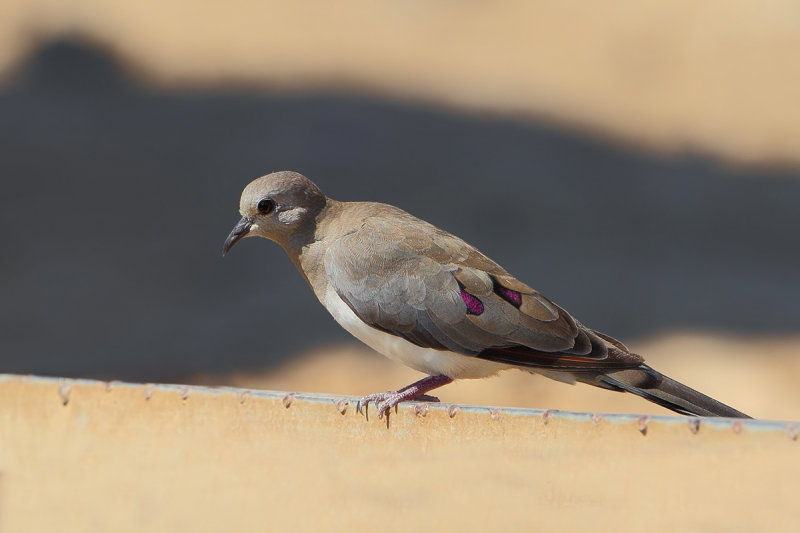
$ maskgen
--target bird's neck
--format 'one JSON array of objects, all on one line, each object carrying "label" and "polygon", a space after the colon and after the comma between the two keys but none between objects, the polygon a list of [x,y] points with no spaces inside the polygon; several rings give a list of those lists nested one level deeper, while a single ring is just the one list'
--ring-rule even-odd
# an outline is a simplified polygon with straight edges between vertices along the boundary
[{"label": "bird's neck", "polygon": [[314,218],[304,227],[292,233],[284,242],[280,243],[295,266],[316,293],[318,289],[316,281],[324,272],[324,257],[330,242],[332,242],[331,236],[339,233],[332,226],[339,217],[340,213],[345,207],[345,203],[336,201],[328,198],[324,206]]}]

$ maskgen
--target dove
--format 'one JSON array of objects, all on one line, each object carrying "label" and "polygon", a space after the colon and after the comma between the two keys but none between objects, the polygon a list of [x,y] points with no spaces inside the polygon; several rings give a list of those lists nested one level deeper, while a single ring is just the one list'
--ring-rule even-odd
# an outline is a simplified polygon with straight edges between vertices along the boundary
[{"label": "dove", "polygon": [[583,383],[613,391],[631,393],[684,415],[750,418],[745,414],[660,373],[616,339],[586,327],[566,311],[509,272],[467,242],[396,207],[377,202],[343,202],[328,197],[308,178],[290,170],[259,177],[244,188],[239,205],[240,219],[224,242],[223,256],[244,238],[262,237],[280,244],[323,306],[345,330],[381,354],[428,375],[423,379],[397,390],[368,395],[360,400],[358,411],[374,403],[381,418],[403,401],[439,401],[428,393],[455,380],[484,378],[513,367],[568,383]]}]

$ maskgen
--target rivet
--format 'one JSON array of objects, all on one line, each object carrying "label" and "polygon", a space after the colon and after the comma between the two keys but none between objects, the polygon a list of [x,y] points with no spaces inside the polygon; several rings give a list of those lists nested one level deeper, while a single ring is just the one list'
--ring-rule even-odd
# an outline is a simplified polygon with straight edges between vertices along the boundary
[{"label": "rivet", "polygon": [[499,409],[492,409],[491,411],[491,415],[490,415],[492,420],[499,420],[501,417],[501,413]]},{"label": "rivet", "polygon": [[796,423],[794,424],[789,424],[787,427],[787,431],[789,435],[789,436],[792,440],[796,441],[800,435],[800,424]]},{"label": "rivet", "polygon": [[182,389],[181,395],[181,399],[183,400],[187,400],[191,394],[191,388],[187,386]]},{"label": "rivet", "polygon": [[59,387],[58,392],[60,398],[63,406],[67,405],[69,401],[69,397],[71,390],[71,383],[64,380]]},{"label": "rivet", "polygon": [[153,395],[155,387],[153,384],[146,384],[143,388],[143,392],[145,400],[150,400]]},{"label": "rivet", "polygon": [[740,434],[742,430],[743,424],[742,426],[742,422],[737,420],[738,421],[734,421],[732,425],[732,429],[733,433],[738,434]]},{"label": "rivet", "polygon": [[552,416],[552,411],[550,410],[546,410],[542,415],[543,422],[546,426],[548,424]]},{"label": "rivet", "polygon": [[447,410],[448,415],[450,418],[454,418],[460,409],[457,405],[450,405]]},{"label": "rivet", "polygon": [[340,414],[344,415],[345,414],[347,410],[349,405],[349,401],[345,400],[341,399],[343,400],[340,400],[336,403],[336,407]]},{"label": "rivet", "polygon": [[289,408],[291,405],[293,401],[295,394],[296,393],[288,393],[282,398],[282,403],[285,408]]},{"label": "rivet", "polygon": [[603,419],[603,416],[595,413],[596,414],[592,414],[591,419],[592,423],[596,425],[600,423]]},{"label": "rivet", "polygon": [[698,433],[700,426],[701,422],[699,418],[695,418],[693,419],[689,419],[687,423],[692,434],[694,434]]},{"label": "rivet", "polygon": [[638,419],[637,424],[637,428],[642,434],[646,436],[649,423],[649,419],[650,420],[648,416],[643,416]]},{"label": "rivet", "polygon": [[415,404],[414,407],[414,412],[416,416],[424,418],[427,414],[429,409],[427,404],[421,403],[423,404]]},{"label": "rivet", "polygon": [[120,382],[116,380],[112,380],[105,383],[105,391],[107,392],[111,392],[119,383]]},{"label": "rivet", "polygon": [[240,404],[244,404],[249,396],[250,396],[250,391],[248,390],[243,390],[239,395],[239,400]]}]

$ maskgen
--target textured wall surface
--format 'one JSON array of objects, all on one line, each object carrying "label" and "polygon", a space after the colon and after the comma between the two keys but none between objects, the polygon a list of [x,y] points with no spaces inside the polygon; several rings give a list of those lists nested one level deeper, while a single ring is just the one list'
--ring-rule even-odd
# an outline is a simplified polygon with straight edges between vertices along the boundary
[{"label": "textured wall surface", "polygon": [[713,420],[627,415],[599,415],[443,405],[422,409],[405,404],[387,425],[373,416],[366,420],[341,398],[250,391],[56,380],[5,375],[0,381],[0,528],[4,533],[50,531],[310,531],[314,530],[371,531],[583,530],[712,531],[796,531],[796,482],[800,474],[798,424],[780,422]]}]

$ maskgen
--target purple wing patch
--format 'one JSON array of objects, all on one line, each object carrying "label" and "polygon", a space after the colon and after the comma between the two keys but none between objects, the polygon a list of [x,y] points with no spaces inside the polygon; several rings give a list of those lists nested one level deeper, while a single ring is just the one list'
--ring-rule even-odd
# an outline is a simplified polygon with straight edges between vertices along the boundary
[{"label": "purple wing patch", "polygon": [[467,314],[476,315],[481,315],[484,311],[484,306],[480,299],[473,295],[469,293],[463,288],[461,288],[460,293],[462,299],[466,305],[467,310]]},{"label": "purple wing patch", "polygon": [[522,305],[522,299],[521,294],[517,291],[507,288],[501,285],[496,279],[492,278],[494,286],[493,288],[495,293],[505,300],[513,305],[518,308]]}]

